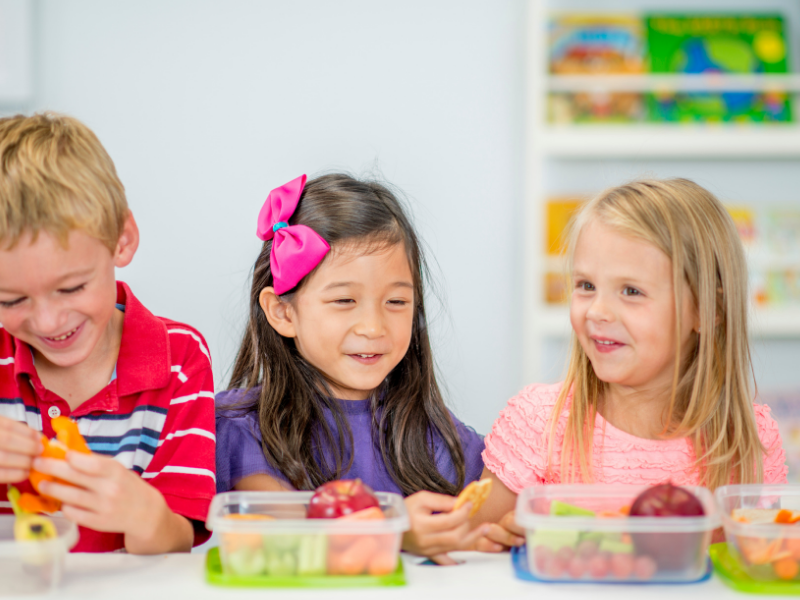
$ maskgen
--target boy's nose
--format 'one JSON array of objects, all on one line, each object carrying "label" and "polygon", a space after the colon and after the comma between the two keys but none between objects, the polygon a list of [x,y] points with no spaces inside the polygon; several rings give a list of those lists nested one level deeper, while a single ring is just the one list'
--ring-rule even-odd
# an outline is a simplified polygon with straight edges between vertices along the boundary
[{"label": "boy's nose", "polygon": [[41,336],[48,337],[61,334],[65,320],[61,312],[48,304],[41,304],[35,306],[30,319],[34,332]]}]

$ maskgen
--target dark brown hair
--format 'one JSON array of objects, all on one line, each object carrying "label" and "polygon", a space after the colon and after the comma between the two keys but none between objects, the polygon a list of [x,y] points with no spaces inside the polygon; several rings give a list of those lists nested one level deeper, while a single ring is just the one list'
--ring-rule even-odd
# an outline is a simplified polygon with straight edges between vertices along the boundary
[{"label": "dark brown hair", "polygon": [[[317,177],[306,184],[296,210],[288,223],[306,225],[321,235],[333,249],[350,244],[364,245],[366,253],[392,244],[403,244],[413,277],[415,302],[411,341],[407,353],[371,396],[374,435],[383,461],[405,495],[424,490],[453,494],[463,487],[465,472],[464,458],[460,440],[437,384],[424,307],[423,283],[427,270],[417,237],[398,200],[385,186],[373,181],[360,181],[342,173]],[[261,387],[258,394],[245,394],[245,398],[257,396],[256,402],[240,408],[257,412],[265,457],[298,489],[312,489],[328,481],[340,478],[352,463],[353,437],[349,426],[322,373],[300,356],[293,339],[281,337],[269,324],[259,304],[259,295],[263,288],[274,285],[270,265],[271,241],[266,241],[255,264],[250,297],[249,321],[234,366],[229,389]],[[438,471],[431,441],[439,435],[447,447],[456,470],[457,481],[451,483]],[[280,297],[289,301],[308,279],[308,275],[293,289]],[[337,428],[334,432],[323,417],[326,409],[332,413]],[[319,450],[330,447],[332,456],[326,456]]]}]

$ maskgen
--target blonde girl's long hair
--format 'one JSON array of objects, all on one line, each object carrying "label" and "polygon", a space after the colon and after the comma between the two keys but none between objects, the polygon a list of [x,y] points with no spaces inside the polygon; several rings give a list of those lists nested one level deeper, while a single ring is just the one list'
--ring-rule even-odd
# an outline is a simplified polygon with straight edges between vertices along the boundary
[{"label": "blonde girl's long hair", "polygon": [[[680,343],[675,358],[673,383],[663,438],[689,437],[693,444],[700,483],[712,489],[730,483],[761,482],[763,447],[758,436],[751,391],[752,369],[747,330],[747,270],[743,247],[731,217],[713,194],[688,179],[641,180],[606,190],[585,205],[575,219],[569,236],[568,257],[570,270],[577,240],[584,227],[591,221],[599,221],[623,235],[652,244],[671,259],[676,311],[675,334],[680,340],[682,299],[687,285],[696,304],[700,323],[697,344],[688,356],[681,356]],[[587,356],[573,332],[567,375],[551,417],[548,440],[548,456],[553,456],[553,443],[559,416],[568,405],[568,395],[572,390],[572,399],[561,451],[561,480],[593,481],[591,460],[595,419],[606,385],[597,377]]]}]

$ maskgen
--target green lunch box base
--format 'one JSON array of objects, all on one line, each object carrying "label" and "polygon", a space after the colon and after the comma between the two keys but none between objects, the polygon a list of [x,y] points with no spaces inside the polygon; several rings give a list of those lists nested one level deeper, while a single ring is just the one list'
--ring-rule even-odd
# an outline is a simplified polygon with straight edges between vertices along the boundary
[{"label": "green lunch box base", "polygon": [[223,573],[218,548],[214,547],[208,551],[206,559],[206,579],[210,584],[231,587],[270,587],[293,588],[343,588],[366,587],[401,586],[407,585],[404,571],[402,558],[398,557],[398,564],[396,569],[393,573],[378,576],[368,575],[332,575],[310,576],[271,576],[267,575],[245,576],[232,575]]},{"label": "green lunch box base", "polygon": [[792,581],[763,581],[754,579],[743,570],[735,557],[730,554],[727,543],[717,543],[709,546],[709,554],[717,574],[726,585],[736,590],[747,593],[781,595],[800,595],[800,582]]}]

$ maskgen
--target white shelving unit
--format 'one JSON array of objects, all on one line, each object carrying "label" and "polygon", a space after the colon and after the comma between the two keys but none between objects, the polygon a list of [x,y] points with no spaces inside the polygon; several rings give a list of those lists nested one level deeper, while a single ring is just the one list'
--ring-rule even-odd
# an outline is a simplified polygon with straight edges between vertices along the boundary
[{"label": "white shelving unit", "polygon": [[[550,8],[561,8],[555,0],[529,0],[527,9],[526,159],[524,269],[524,377],[526,382],[543,381],[543,355],[548,340],[565,340],[571,332],[567,307],[550,305],[544,301],[543,278],[548,262],[543,249],[544,209],[547,197],[569,194],[574,190],[549,190],[547,184],[547,165],[552,161],[620,160],[690,160],[695,161],[800,160],[800,125],[669,125],[565,125],[548,123],[546,113],[548,93],[558,91],[637,91],[682,90],[751,91],[768,90],[800,92],[800,74],[759,76],[703,75],[554,76],[549,73],[548,56],[548,22]],[[800,308],[772,308],[752,311],[750,322],[755,338],[800,339]],[[637,0],[631,0],[628,12],[637,11]],[[670,0],[665,0],[662,8],[670,10]],[[595,12],[601,11],[604,3],[599,3]],[[723,10],[726,3],[717,2]]]}]

